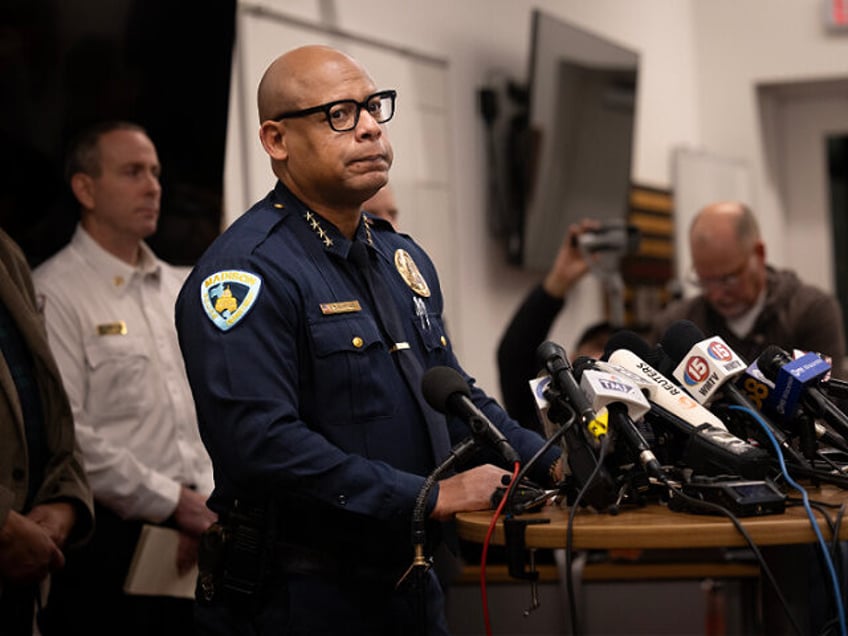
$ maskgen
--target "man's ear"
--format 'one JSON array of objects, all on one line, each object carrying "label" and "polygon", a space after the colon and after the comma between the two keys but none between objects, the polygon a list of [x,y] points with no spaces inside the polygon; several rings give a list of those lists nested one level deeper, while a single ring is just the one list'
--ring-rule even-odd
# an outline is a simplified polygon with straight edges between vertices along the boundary
[{"label": "man's ear", "polygon": [[259,133],[260,140],[267,154],[274,160],[278,161],[287,159],[288,153],[287,149],[285,124],[269,120],[262,123]]},{"label": "man's ear", "polygon": [[70,182],[70,186],[74,195],[83,207],[87,209],[94,208],[95,201],[93,183],[92,177],[82,172],[78,172],[71,177]]}]

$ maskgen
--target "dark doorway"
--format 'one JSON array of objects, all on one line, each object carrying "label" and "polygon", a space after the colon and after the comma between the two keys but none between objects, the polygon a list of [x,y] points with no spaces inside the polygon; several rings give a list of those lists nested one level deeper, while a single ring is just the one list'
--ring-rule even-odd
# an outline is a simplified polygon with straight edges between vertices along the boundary
[{"label": "dark doorway", "polygon": [[833,230],[833,249],[837,296],[841,305],[843,316],[844,331],[848,335],[848,260],[842,252],[848,243],[848,135],[828,136],[827,145],[827,157],[830,213]]},{"label": "dark doorway", "polygon": [[69,241],[79,214],[62,175],[62,159],[67,141],[83,126],[106,119],[128,119],[144,126],[156,145],[162,167],[162,210],[158,231],[148,242],[162,258],[177,265],[191,265],[219,232],[222,207],[222,187],[232,49],[235,35],[236,1],[164,0],[6,0],[0,4],[0,216],[0,224],[21,246],[34,267]]}]

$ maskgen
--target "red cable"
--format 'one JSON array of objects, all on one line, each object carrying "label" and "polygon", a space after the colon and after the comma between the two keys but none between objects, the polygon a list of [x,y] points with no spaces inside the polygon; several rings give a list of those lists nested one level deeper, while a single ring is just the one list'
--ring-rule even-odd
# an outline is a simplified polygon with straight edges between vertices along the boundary
[{"label": "red cable", "polygon": [[508,488],[501,500],[493,515],[482,547],[480,573],[481,596],[484,624],[487,636],[492,636],[491,626],[489,614],[488,601],[486,585],[486,563],[488,548],[498,519],[512,490],[515,485],[517,476],[519,472],[520,464],[516,461],[514,469],[513,475]]}]

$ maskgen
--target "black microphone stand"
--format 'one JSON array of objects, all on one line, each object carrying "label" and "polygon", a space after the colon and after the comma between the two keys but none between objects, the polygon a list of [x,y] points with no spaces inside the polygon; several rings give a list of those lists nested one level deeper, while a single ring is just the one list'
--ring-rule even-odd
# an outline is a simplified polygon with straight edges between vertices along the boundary
[{"label": "black microphone stand", "polygon": [[[551,446],[558,444],[567,430],[571,428],[578,419],[577,413],[568,405],[563,405],[564,420],[559,422],[560,426],[530,460],[521,467],[506,493],[504,506],[505,516],[503,521],[505,549],[509,574],[514,578],[528,581],[531,588],[531,604],[524,613],[525,617],[540,606],[540,602],[537,588],[539,575],[535,567],[534,550],[530,552],[529,570],[525,569],[524,555],[526,548],[525,536],[527,525],[545,524],[551,521],[547,519],[536,519],[532,520],[515,518],[525,511],[514,502],[520,484],[531,467],[535,465]],[[559,495],[564,487],[564,481],[556,485]]]},{"label": "black microphone stand", "polygon": [[418,632],[421,636],[426,636],[426,575],[431,566],[432,560],[425,555],[426,531],[426,522],[425,513],[427,500],[433,487],[440,478],[460,461],[465,459],[478,449],[478,440],[473,436],[465,439],[453,447],[448,456],[427,477],[418,494],[413,512],[412,525],[412,541],[414,549],[414,555],[413,562],[396,584],[397,589],[410,577],[418,592],[416,608]]}]

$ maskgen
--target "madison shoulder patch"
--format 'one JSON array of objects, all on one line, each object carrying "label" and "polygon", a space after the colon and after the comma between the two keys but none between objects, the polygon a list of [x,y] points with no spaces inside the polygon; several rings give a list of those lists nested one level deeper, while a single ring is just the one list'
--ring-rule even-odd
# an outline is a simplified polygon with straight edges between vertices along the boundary
[{"label": "madison shoulder patch", "polygon": [[237,270],[223,270],[208,276],[201,284],[200,292],[202,305],[208,317],[217,327],[223,331],[229,330],[245,317],[257,299],[262,283],[261,278],[253,273]]}]

